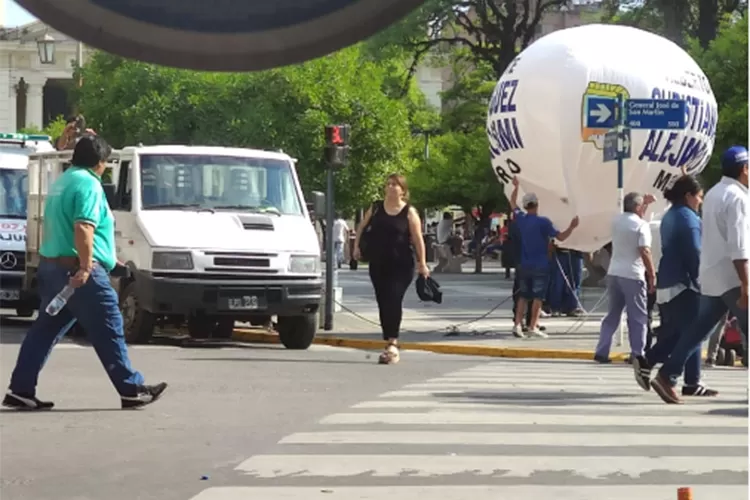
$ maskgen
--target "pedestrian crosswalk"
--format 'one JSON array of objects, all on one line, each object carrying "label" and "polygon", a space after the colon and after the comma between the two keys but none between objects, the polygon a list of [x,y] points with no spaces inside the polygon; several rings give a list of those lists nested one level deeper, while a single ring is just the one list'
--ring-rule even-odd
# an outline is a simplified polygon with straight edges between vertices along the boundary
[{"label": "pedestrian crosswalk", "polygon": [[679,487],[692,487],[694,500],[746,500],[748,496],[748,456],[747,371],[739,368],[714,369],[706,373],[706,382],[721,391],[720,398],[687,400],[685,405],[664,405],[656,394],[643,392],[635,383],[630,366],[565,361],[507,360],[486,363],[415,384],[406,385],[323,418],[313,429],[285,436],[269,454],[252,455],[237,465],[232,486],[207,488],[191,500],[289,500],[293,499],[436,500],[505,500],[550,499],[588,500],[675,499]]}]

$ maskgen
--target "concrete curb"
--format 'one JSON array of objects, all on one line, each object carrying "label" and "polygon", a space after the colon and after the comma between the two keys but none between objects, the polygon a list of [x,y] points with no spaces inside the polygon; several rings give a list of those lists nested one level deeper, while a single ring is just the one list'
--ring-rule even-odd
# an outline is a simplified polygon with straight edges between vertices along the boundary
[{"label": "concrete curb", "polygon": [[[483,346],[477,346],[454,344],[400,342],[400,348],[404,350],[426,351],[443,354],[494,357],[536,359],[560,359],[593,360],[594,352],[582,350],[544,349]],[[314,340],[314,344],[370,350],[379,350],[384,348],[384,342],[380,340],[362,339],[328,336],[317,336]],[[255,343],[276,344],[280,343],[277,334],[243,329],[234,329],[233,340],[242,342]],[[611,354],[612,362],[624,362],[629,355],[625,353]]]}]

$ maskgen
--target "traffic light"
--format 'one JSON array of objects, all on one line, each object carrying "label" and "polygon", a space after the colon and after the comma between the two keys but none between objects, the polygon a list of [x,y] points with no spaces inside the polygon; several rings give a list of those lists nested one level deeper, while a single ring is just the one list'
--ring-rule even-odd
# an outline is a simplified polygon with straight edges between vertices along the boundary
[{"label": "traffic light", "polygon": [[324,152],[324,158],[327,164],[333,168],[340,168],[344,166],[348,163],[349,147],[349,139],[350,125],[327,125],[325,128],[325,134],[326,144]]},{"label": "traffic light", "polygon": [[344,146],[348,145],[350,126],[348,125],[325,125],[325,132],[326,144],[329,145]]}]

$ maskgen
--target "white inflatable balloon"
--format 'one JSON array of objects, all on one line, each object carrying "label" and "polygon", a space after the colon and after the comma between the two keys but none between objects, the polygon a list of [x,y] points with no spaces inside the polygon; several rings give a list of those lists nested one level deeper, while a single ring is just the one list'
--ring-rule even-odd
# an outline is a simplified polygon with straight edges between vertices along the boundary
[{"label": "white inflatable balloon", "polygon": [[493,167],[508,196],[512,192],[511,177],[517,175],[520,181],[520,195],[533,191],[540,199],[539,212],[553,221],[558,229],[564,230],[573,216],[580,216],[580,226],[562,246],[587,252],[597,250],[610,241],[612,218],[618,213],[617,192],[617,162],[603,162],[603,139],[607,129],[586,128],[587,96],[614,97],[622,93],[625,99],[678,99],[686,101],[686,127],[682,130],[631,130],[631,158],[624,160],[624,192],[654,193],[658,200],[649,213],[654,221],[659,219],[667,206],[660,193],[681,175],[681,167],[695,175],[705,167],[712,153],[718,116],[717,104],[707,78],[692,58],[675,44],[659,36],[633,28],[613,25],[588,25],[554,32],[533,43],[514,60],[498,82],[489,104],[488,133]]}]

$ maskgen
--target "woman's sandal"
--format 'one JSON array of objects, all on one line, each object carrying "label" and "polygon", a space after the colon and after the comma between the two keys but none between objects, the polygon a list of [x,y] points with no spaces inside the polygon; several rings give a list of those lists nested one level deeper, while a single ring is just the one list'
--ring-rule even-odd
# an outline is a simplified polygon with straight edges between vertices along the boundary
[{"label": "woman's sandal", "polygon": [[379,364],[397,364],[400,358],[399,350],[396,344],[389,344],[381,354],[379,358]]}]

